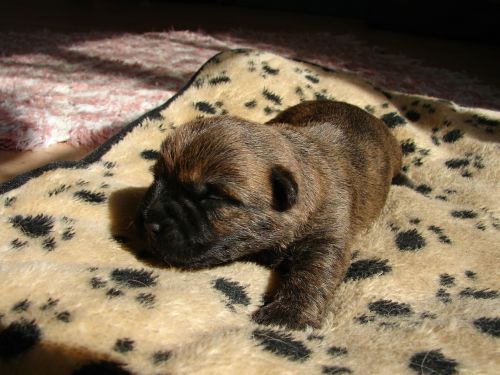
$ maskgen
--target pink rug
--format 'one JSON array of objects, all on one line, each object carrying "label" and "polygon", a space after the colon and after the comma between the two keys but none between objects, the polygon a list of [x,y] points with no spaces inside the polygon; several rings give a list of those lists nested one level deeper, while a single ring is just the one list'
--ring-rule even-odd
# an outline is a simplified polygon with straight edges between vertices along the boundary
[{"label": "pink rug", "polygon": [[203,32],[172,31],[168,32],[138,34],[88,33],[66,34],[46,32],[38,33],[0,33],[0,149],[28,150],[66,141],[72,144],[93,147],[103,142],[124,125],[169,99],[209,57],[220,51],[240,47],[261,49],[341,70],[350,71],[382,87],[405,92],[423,94],[454,101],[462,105],[498,109],[500,101],[500,90],[458,73],[424,66],[420,62],[400,56],[386,54],[381,48],[363,43],[349,35],[334,35],[327,33],[291,34],[287,33],[239,32],[209,35]]}]

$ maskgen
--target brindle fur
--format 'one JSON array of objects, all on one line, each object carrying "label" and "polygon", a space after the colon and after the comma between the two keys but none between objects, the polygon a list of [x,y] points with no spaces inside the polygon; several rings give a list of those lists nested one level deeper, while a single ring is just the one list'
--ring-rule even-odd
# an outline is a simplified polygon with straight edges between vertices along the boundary
[{"label": "brindle fur", "polygon": [[393,178],[399,173],[401,166],[401,149],[383,122],[354,106],[341,102],[311,101],[289,108],[265,125],[229,116],[193,120],[169,135],[162,145],[161,156],[155,166],[155,180],[146,195],[137,223],[149,240],[151,250],[169,264],[190,269],[210,267],[238,260],[254,260],[268,265],[279,273],[280,282],[270,302],[260,308],[253,317],[257,323],[282,325],[296,330],[308,326],[319,327],[336,289],[344,277],[350,260],[350,246],[354,235],[369,226],[383,208]]}]

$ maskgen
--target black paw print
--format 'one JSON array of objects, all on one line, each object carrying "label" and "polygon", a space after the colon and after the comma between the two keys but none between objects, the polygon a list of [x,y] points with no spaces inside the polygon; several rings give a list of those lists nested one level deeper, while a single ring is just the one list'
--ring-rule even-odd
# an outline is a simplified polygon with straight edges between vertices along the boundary
[{"label": "black paw print", "polygon": [[402,168],[404,172],[408,172],[410,170],[411,166],[420,167],[423,165],[425,160],[431,153],[430,149],[418,147],[414,140],[410,138],[401,142],[401,147],[403,155],[403,160],[404,164]]},{"label": "black paw print", "polygon": [[440,146],[443,143],[454,143],[458,141],[464,137],[464,133],[461,129],[457,128],[451,128],[452,124],[450,120],[445,119],[441,127],[434,127],[432,130],[431,138],[433,142],[436,146]]},{"label": "black paw print", "polygon": [[261,64],[261,74],[260,72],[261,77],[265,79],[266,78],[270,76],[275,76],[279,75],[280,71],[281,70],[277,67],[273,67],[270,63],[266,61],[262,61]]},{"label": "black paw print", "polygon": [[[55,187],[50,189],[47,194],[49,198],[53,198],[57,197],[61,194],[72,194],[72,199],[82,203],[96,205],[105,203],[107,199],[107,195],[103,192],[90,187],[90,182],[82,179],[79,179],[74,182],[69,182],[58,185]],[[111,177],[114,175],[111,169],[115,168],[116,164],[112,162],[101,162],[100,164],[103,170],[103,177]],[[100,184],[100,188],[109,187],[109,184],[103,182]]]},{"label": "black paw print", "polygon": [[488,117],[481,115],[474,114],[472,117],[466,120],[465,123],[469,124],[476,128],[482,129],[487,133],[493,134],[493,133],[497,132],[500,124],[500,120],[488,118]]},{"label": "black paw print", "polygon": [[436,318],[435,314],[427,311],[417,312],[414,307],[407,303],[386,299],[380,299],[369,303],[367,306],[367,311],[359,315],[354,318],[355,322],[362,324],[375,324],[383,328],[401,328],[417,326],[421,324],[427,319],[434,319]]},{"label": "black paw print", "polygon": [[211,103],[207,101],[199,101],[193,103],[194,108],[203,114],[199,116],[202,117],[205,115],[223,115],[228,114],[228,110],[224,109],[224,105],[222,101],[216,101],[215,103]]},{"label": "black paw print", "polygon": [[16,315],[18,314],[22,316],[22,314],[28,312],[33,309],[37,309],[41,312],[37,313],[42,315],[49,314],[57,321],[64,323],[68,323],[72,322],[73,318],[71,312],[67,309],[61,307],[60,300],[55,298],[49,297],[47,300],[41,303],[36,303],[31,300],[25,299],[19,301],[12,305],[11,312]]},{"label": "black paw print", "polygon": [[92,289],[99,290],[105,290],[105,295],[110,299],[126,296],[128,292],[133,292],[140,290],[142,291],[134,295],[134,300],[141,306],[145,308],[153,308],[156,302],[156,295],[150,292],[141,290],[152,288],[156,286],[158,276],[152,272],[144,269],[122,268],[117,268],[112,270],[107,276],[97,275],[99,270],[97,267],[92,267],[87,270],[95,275],[89,279],[89,284]]},{"label": "black paw print", "polygon": [[245,287],[236,281],[230,280],[226,278],[221,277],[213,280],[212,284],[213,288],[224,295],[226,300],[226,305],[231,311],[235,311],[235,305],[239,305],[246,306],[250,305],[251,301]]},{"label": "black paw print", "polygon": [[263,110],[266,115],[270,115],[274,113],[278,113],[282,111],[282,107],[281,109],[283,99],[280,95],[270,89],[264,88],[262,91],[262,96],[264,100],[265,104],[265,106]]},{"label": "black paw print", "polygon": [[15,238],[10,243],[12,249],[20,249],[28,245],[30,241],[36,241],[44,251],[52,251],[56,249],[57,245],[57,240],[67,241],[72,239],[75,235],[74,225],[75,220],[68,217],[63,217],[56,220],[52,215],[40,214],[35,216],[31,215],[16,215],[9,218],[10,224],[22,234],[22,238]]},{"label": "black paw print", "polygon": [[486,299],[496,299],[499,295],[498,291],[486,288],[487,289],[482,289],[475,287],[474,283],[478,279],[478,275],[473,270],[465,270],[460,277],[460,281],[461,287],[459,287],[458,277],[447,273],[439,274],[439,288],[436,293],[436,298],[441,302],[447,304],[464,299],[473,299],[477,300]]},{"label": "black paw print", "polygon": [[302,68],[296,67],[293,72],[300,74],[305,80],[308,84],[315,84],[313,85],[320,83],[320,78],[317,73],[314,72],[307,68]]},{"label": "black paw print", "polygon": [[427,241],[423,234],[424,230],[433,234],[440,243],[448,245],[452,245],[452,240],[447,236],[443,228],[437,225],[433,224],[425,226],[419,217],[409,218],[409,223],[414,227],[406,230],[401,230],[400,227],[393,223],[389,224],[390,229],[395,233],[395,242],[398,249],[405,252],[410,251],[410,252],[419,251],[425,248]]},{"label": "black paw print", "polygon": [[204,76],[200,77],[195,80],[193,84],[195,88],[199,89],[208,86],[217,86],[231,83],[231,78],[228,76],[227,71],[223,70],[215,74],[208,74]]},{"label": "black paw print", "polygon": [[4,207],[8,208],[9,207],[13,207],[13,206],[17,200],[17,197],[13,196],[7,196],[9,197],[5,197],[3,201],[4,203]]},{"label": "black paw print", "polygon": [[452,170],[456,170],[463,177],[470,178],[474,176],[473,171],[478,171],[484,169],[485,167],[483,156],[469,152],[464,154],[464,156],[460,158],[453,158],[445,161],[445,165],[448,169]]},{"label": "black paw print", "polygon": [[496,230],[500,230],[500,221],[487,207],[482,207],[478,210],[472,209],[455,209],[450,211],[450,215],[455,219],[467,221],[474,223],[475,228],[479,230],[484,231],[488,229],[488,227]]}]

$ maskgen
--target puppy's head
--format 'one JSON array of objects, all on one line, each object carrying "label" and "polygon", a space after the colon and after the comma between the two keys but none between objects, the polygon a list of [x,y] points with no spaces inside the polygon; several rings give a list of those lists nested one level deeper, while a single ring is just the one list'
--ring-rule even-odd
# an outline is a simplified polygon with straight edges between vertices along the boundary
[{"label": "puppy's head", "polygon": [[229,262],[247,255],[286,244],[292,237],[297,225],[296,215],[300,215],[299,205],[301,190],[293,162],[294,158],[286,143],[272,127],[248,122],[237,118],[225,116],[198,120],[188,123],[169,135],[162,145],[161,154],[154,167],[154,180],[146,194],[137,218],[137,228],[148,241],[150,250],[168,264],[185,268],[195,268],[208,267]]}]

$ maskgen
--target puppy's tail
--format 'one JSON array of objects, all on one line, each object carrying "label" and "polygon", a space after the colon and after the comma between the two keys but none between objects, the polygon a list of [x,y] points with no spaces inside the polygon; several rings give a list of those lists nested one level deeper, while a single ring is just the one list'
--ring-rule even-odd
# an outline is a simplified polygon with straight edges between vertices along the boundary
[{"label": "puppy's tail", "polygon": [[410,188],[411,189],[415,189],[415,184],[411,181],[407,175],[401,172],[399,172],[392,180],[392,184],[400,186],[405,186]]}]

